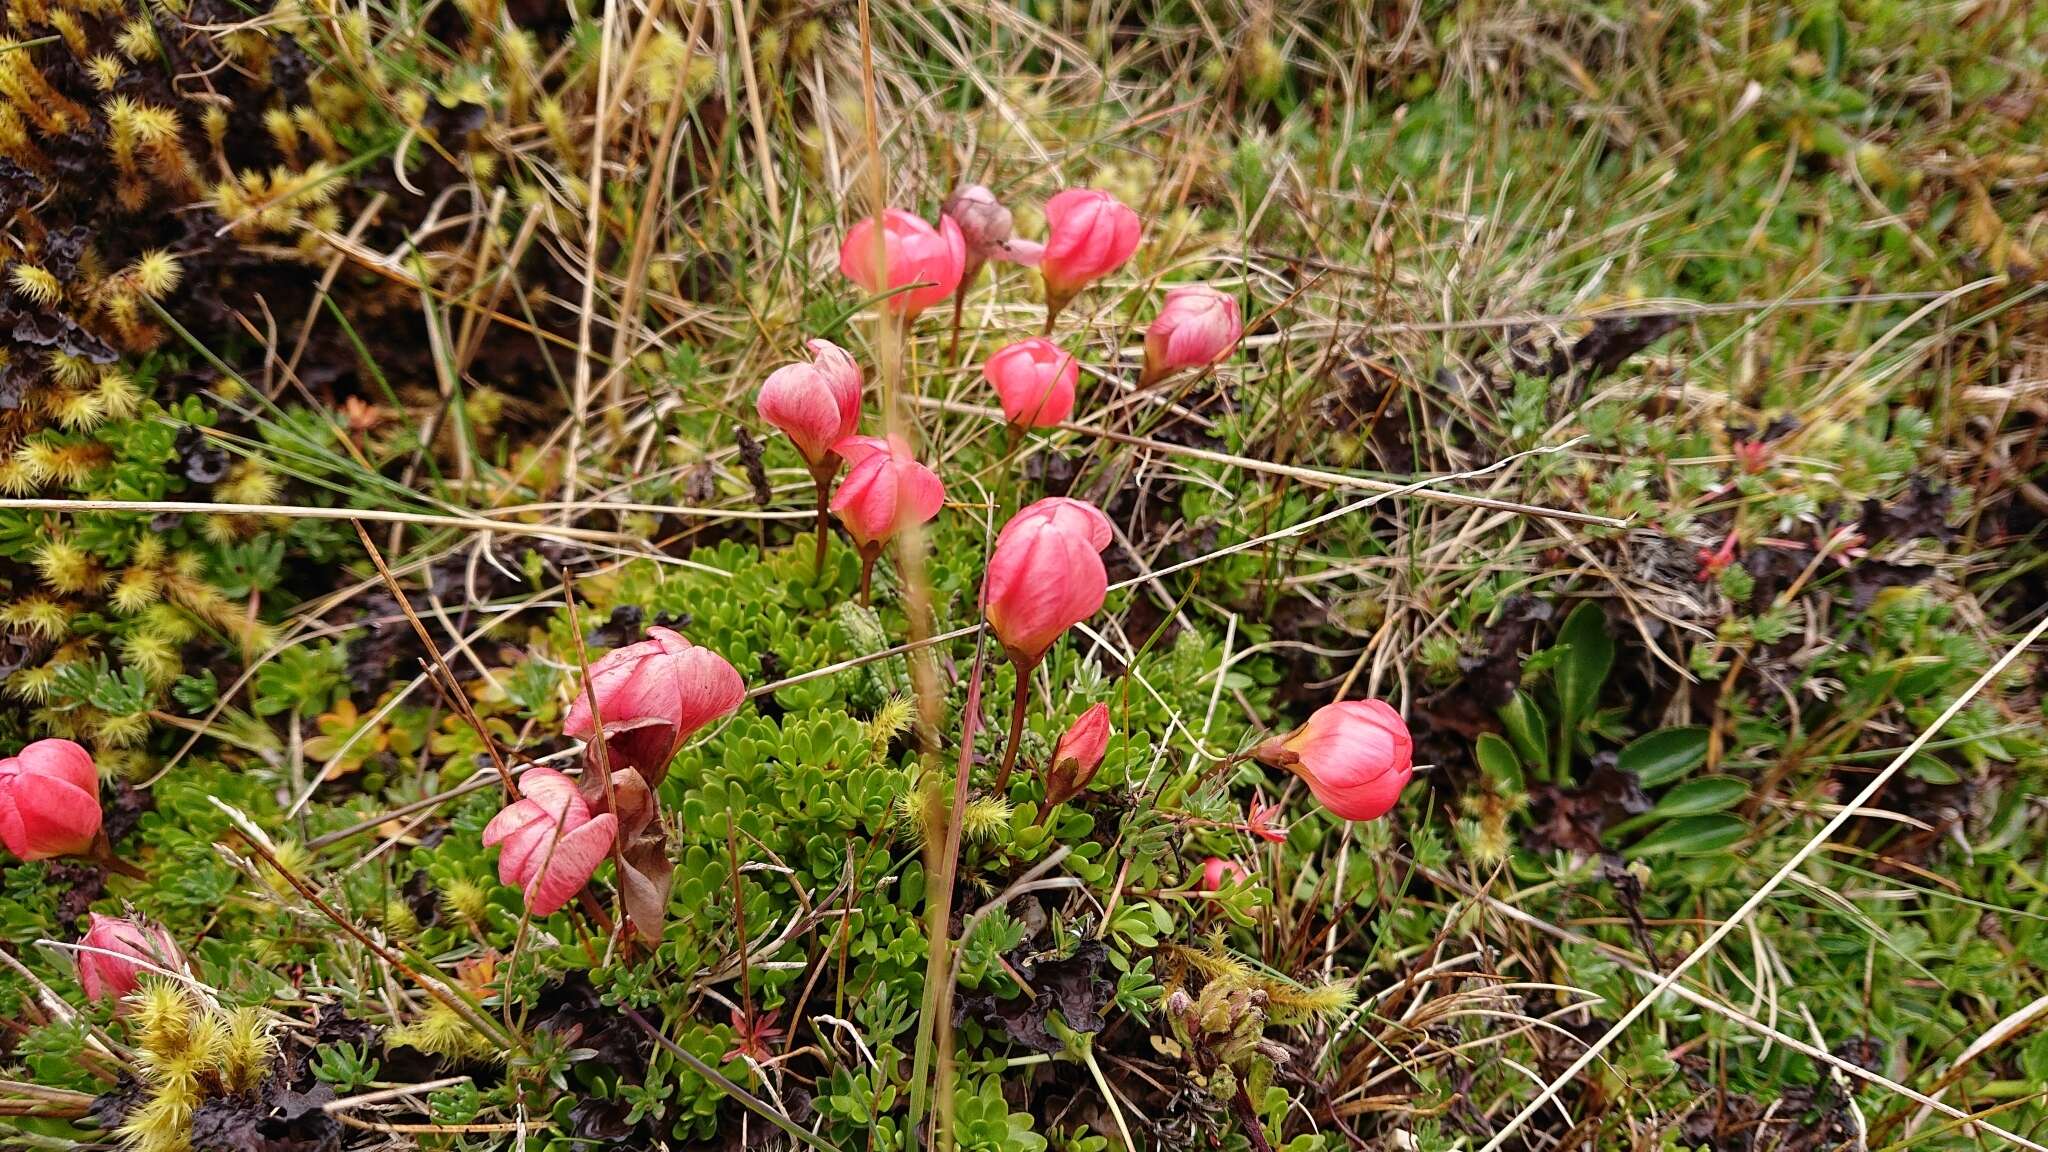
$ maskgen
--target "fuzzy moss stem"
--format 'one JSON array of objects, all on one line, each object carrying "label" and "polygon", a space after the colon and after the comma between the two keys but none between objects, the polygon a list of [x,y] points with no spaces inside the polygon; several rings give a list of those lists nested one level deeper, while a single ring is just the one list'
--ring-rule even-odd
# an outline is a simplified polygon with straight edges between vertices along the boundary
[{"label": "fuzzy moss stem", "polygon": [[1034,667],[1027,667],[1020,664],[1017,668],[1017,675],[1011,720],[1001,766],[994,784],[994,794],[999,797],[1004,795],[1018,757],[1025,718],[1029,702],[1029,679]]}]

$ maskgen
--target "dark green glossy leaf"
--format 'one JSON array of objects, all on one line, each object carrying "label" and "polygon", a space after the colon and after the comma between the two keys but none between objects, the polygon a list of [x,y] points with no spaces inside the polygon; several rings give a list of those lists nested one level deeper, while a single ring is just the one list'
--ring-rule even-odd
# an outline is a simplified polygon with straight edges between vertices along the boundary
[{"label": "dark green glossy leaf", "polygon": [[1748,795],[1748,782],[1735,776],[1716,775],[1696,778],[1679,783],[1658,800],[1653,810],[1656,815],[1665,818],[1686,817],[1719,812],[1738,804]]},{"label": "dark green glossy leaf", "polygon": [[1663,824],[1624,851],[1623,855],[1631,859],[1664,855],[1704,855],[1723,850],[1741,841],[1749,832],[1749,822],[1724,812],[1683,818]]},{"label": "dark green glossy leaf", "polygon": [[1524,778],[1521,764],[1513,747],[1503,737],[1487,732],[1479,737],[1475,747],[1475,756],[1482,770],[1491,781],[1498,785],[1517,790],[1524,786]]},{"label": "dark green glossy leaf", "polygon": [[1525,693],[1517,692],[1507,705],[1499,710],[1507,738],[1523,764],[1534,768],[1539,775],[1547,776],[1549,771],[1548,741],[1546,731],[1548,721],[1539,705]]},{"label": "dark green glossy leaf", "polygon": [[1578,724],[1593,713],[1614,660],[1614,644],[1607,632],[1603,611],[1593,602],[1584,602],[1572,611],[1560,633],[1559,642],[1570,649],[1553,672],[1566,730],[1576,730]]},{"label": "dark green glossy leaf", "polygon": [[1633,773],[1644,788],[1655,788],[1689,774],[1705,763],[1709,741],[1709,730],[1702,725],[1660,729],[1641,736],[1622,749],[1618,756],[1617,767]]}]

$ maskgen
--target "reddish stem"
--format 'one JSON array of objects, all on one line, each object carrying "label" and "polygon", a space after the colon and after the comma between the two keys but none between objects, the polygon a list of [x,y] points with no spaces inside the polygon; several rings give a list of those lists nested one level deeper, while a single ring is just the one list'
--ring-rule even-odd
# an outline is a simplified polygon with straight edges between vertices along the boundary
[{"label": "reddish stem", "polygon": [[872,577],[880,549],[872,549],[863,548],[861,552],[862,562],[859,585],[859,604],[865,608],[870,605]]},{"label": "reddish stem", "polygon": [[1002,763],[994,785],[994,793],[1000,797],[1005,793],[1020,751],[1021,740],[1028,703],[1030,674],[1034,668],[1018,665],[1016,684],[1012,715]]},{"label": "reddish stem", "polygon": [[949,363],[957,361],[964,314],[964,301],[970,286],[978,274],[981,264],[972,262],[964,272],[955,294],[951,326],[951,336],[946,358]]},{"label": "reddish stem", "polygon": [[830,534],[828,514],[829,508],[830,475],[819,468],[812,469],[816,490],[816,538],[814,560],[814,584],[822,581]]},{"label": "reddish stem", "polygon": [[1254,1152],[1274,1152],[1241,1077],[1238,1081],[1236,1093],[1232,1103],[1246,1137]]},{"label": "reddish stem", "polygon": [[96,838],[91,850],[91,857],[105,869],[133,879],[146,880],[151,878],[149,873],[138,866],[116,856],[107,837],[102,833]]},{"label": "reddish stem", "polygon": [[1072,299],[1071,295],[1055,295],[1048,291],[1047,302],[1047,309],[1043,335],[1049,337],[1053,334],[1056,320],[1058,316]]}]

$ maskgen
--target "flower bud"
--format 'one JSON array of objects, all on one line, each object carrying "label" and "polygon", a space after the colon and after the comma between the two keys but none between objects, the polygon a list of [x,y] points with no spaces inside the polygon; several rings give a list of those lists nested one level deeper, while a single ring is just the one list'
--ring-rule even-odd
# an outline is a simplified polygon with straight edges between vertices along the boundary
[{"label": "flower bud", "polygon": [[1098,611],[1106,597],[1107,575],[1099,554],[1112,538],[1112,525],[1098,509],[1084,501],[1055,497],[1041,500],[1020,511],[999,533],[983,582],[984,615],[1014,663],[1025,670],[1036,666],[1047,650],[1068,628]]},{"label": "flower bud", "polygon": [[81,950],[75,954],[79,979],[88,1000],[118,999],[133,991],[147,967],[176,971],[184,968],[184,959],[169,933],[161,927],[149,926],[138,921],[92,913],[87,933],[80,939]]},{"label": "flower bud", "polygon": [[1045,802],[1047,809],[1063,803],[1086,790],[1103,761],[1110,733],[1109,714],[1106,704],[1098,702],[1085,711],[1061,737],[1056,746],[1045,779]]},{"label": "flower bud", "polygon": [[1413,743],[1405,722],[1392,707],[1379,700],[1341,701],[1321,708],[1289,736],[1268,741],[1254,750],[1254,756],[1267,765],[1292,771],[1302,778],[1322,805],[1342,819],[1356,821],[1376,820],[1392,809],[1412,774]]},{"label": "flower bud", "polygon": [[0,843],[21,860],[31,861],[86,852],[99,834],[102,822],[97,769],[89,752],[67,739],[46,739],[30,743],[14,756],[0,759]]},{"label": "flower bud", "polygon": [[1007,422],[1018,427],[1053,427],[1068,419],[1073,411],[1080,367],[1075,357],[1048,339],[1033,337],[1004,346],[983,364],[983,377],[994,387]]},{"label": "flower bud", "polygon": [[866,556],[907,526],[929,522],[944,507],[944,486],[936,474],[913,457],[907,444],[898,438],[849,437],[834,448],[849,463],[851,469],[831,500],[831,507]]},{"label": "flower bud", "polygon": [[814,358],[810,364],[790,364],[776,370],[764,381],[757,398],[757,412],[762,419],[787,435],[815,471],[829,462],[834,471],[837,463],[829,459],[833,445],[856,432],[860,414],[863,386],[861,372],[849,353],[830,342],[821,339],[807,342]]},{"label": "flower bud", "polygon": [[1142,229],[1139,216],[1108,193],[1092,189],[1068,189],[1053,196],[1045,207],[1047,238],[1040,265],[1054,313],[1087,285],[1121,267],[1137,249]]},{"label": "flower bud", "polygon": [[1150,384],[1184,368],[1204,368],[1228,356],[1243,334],[1237,300],[1206,285],[1195,284],[1169,290],[1162,308],[1147,330],[1141,383]]},{"label": "flower bud", "polygon": [[1247,880],[1250,873],[1237,861],[1211,856],[1204,863],[1200,889],[1205,892],[1218,892],[1232,882]]},{"label": "flower bud", "polygon": [[874,216],[863,217],[849,230],[840,252],[841,272],[875,297],[888,294],[882,305],[897,314],[910,317],[953,294],[962,281],[966,258],[966,244],[959,224],[944,214],[937,228],[909,212],[892,208],[882,214],[879,246]]}]

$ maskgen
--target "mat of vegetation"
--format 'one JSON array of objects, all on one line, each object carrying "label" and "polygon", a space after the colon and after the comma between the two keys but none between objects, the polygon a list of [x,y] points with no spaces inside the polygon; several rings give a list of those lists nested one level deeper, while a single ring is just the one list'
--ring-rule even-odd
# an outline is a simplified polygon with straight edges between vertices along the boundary
[{"label": "mat of vegetation", "polygon": [[2041,633],[2048,628],[2048,7],[2009,0],[1635,3],[1240,0],[959,5],[785,0],[11,0],[0,24],[0,1148],[212,1152],[489,1148],[1696,1150],[2048,1148],[2048,839]]}]

